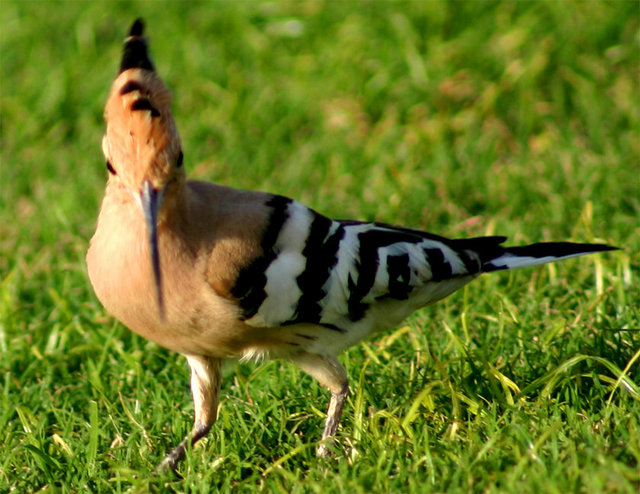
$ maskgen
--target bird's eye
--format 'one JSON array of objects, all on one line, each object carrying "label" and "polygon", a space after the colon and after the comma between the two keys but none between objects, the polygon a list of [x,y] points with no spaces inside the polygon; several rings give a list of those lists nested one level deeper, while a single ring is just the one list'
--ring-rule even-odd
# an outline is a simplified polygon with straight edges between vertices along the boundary
[{"label": "bird's eye", "polygon": [[111,163],[108,159],[106,162],[107,171],[108,170],[110,174],[115,175],[117,175],[116,172]]},{"label": "bird's eye", "polygon": [[176,168],[180,168],[182,166],[183,162],[183,153],[181,150],[177,159],[176,166]]}]

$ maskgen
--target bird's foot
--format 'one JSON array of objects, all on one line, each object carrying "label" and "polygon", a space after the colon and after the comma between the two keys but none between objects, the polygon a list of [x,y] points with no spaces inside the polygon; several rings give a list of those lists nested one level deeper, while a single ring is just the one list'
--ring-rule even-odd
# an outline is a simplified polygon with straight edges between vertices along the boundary
[{"label": "bird's foot", "polygon": [[182,478],[182,477],[177,470],[177,465],[185,456],[186,448],[190,441],[188,438],[184,440],[167,455],[160,463],[156,469],[156,475],[164,475],[170,472],[178,478]]}]

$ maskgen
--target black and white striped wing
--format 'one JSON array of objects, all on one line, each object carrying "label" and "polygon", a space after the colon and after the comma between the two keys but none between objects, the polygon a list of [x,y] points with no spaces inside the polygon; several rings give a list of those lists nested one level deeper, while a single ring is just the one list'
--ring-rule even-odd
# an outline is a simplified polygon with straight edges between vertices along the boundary
[{"label": "black and white striped wing", "polygon": [[[382,224],[330,220],[297,202],[275,195],[268,204],[273,210],[262,240],[263,255],[241,272],[233,294],[239,300],[245,322],[256,327],[272,327],[301,323],[316,324],[342,331],[375,312],[375,307],[386,305],[391,301],[401,301],[402,314],[395,318],[399,321],[418,308],[447,296],[481,272],[481,259],[473,250],[456,249],[453,241],[414,230],[396,228]],[[502,239],[494,238],[490,243],[495,247]]]}]

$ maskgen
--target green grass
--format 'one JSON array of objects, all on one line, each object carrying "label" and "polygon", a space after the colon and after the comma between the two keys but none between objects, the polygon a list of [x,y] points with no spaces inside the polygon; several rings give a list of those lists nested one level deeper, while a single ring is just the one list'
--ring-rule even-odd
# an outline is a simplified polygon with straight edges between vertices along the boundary
[{"label": "green grass", "polygon": [[[171,489],[180,492],[390,492],[636,492],[640,486],[640,332],[640,260],[639,19],[637,2],[374,2],[168,3],[12,2],[0,3],[0,116],[0,492],[115,492]],[[232,367],[225,373],[219,419],[211,434],[191,451],[181,469],[184,481],[150,477],[157,462],[190,430],[192,410],[185,359],[142,340],[109,317],[93,295],[83,263],[106,178],[100,147],[103,105],[119,62],[122,38],[135,17],[145,16],[156,66],[175,93],[175,111],[190,177],[289,195],[329,215],[397,223],[451,236],[505,234],[513,244],[549,240],[607,241],[625,250],[568,261],[557,265],[483,277],[441,303],[421,310],[400,327],[348,350],[342,358],[353,382],[339,437],[342,450],[334,460],[315,459],[328,392],[290,365],[280,361]]]}]

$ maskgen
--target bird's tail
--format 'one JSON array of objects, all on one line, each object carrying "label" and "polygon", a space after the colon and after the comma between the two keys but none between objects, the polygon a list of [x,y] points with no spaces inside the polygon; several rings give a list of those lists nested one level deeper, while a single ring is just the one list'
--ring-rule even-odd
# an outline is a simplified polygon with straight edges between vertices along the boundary
[{"label": "bird's tail", "polygon": [[593,244],[558,242],[552,242],[550,243],[537,243],[524,246],[510,247],[504,247],[502,253],[490,259],[483,259],[482,268],[482,272],[487,272],[512,269],[539,265],[598,252],[616,250],[619,248],[603,244]]}]

